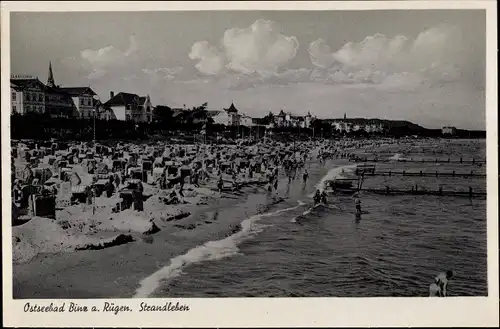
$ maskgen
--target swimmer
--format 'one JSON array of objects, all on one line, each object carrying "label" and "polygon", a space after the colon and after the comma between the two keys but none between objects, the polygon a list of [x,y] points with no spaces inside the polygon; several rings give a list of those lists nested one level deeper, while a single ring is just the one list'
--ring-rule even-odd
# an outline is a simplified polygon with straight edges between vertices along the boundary
[{"label": "swimmer", "polygon": [[445,273],[441,273],[437,276],[434,278],[434,282],[430,285],[429,290],[429,296],[432,297],[446,297],[447,295],[447,287],[449,280],[454,276],[453,271],[449,270]]}]

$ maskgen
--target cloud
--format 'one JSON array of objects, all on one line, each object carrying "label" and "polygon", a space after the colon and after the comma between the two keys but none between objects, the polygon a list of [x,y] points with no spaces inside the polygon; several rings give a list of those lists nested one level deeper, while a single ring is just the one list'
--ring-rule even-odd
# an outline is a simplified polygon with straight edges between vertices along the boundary
[{"label": "cloud", "polygon": [[216,75],[221,72],[224,68],[225,62],[224,54],[220,52],[217,48],[212,46],[206,41],[197,42],[193,45],[190,53],[189,58],[193,60],[199,60],[195,67],[202,73],[206,75]]},{"label": "cloud", "polygon": [[202,73],[208,75],[217,75],[227,71],[249,75],[256,74],[265,77],[273,76],[277,71],[288,63],[296,56],[299,45],[297,38],[293,36],[287,36],[281,33],[280,28],[275,22],[261,19],[254,22],[250,27],[244,28],[233,28],[225,31],[219,48],[211,45],[206,41],[197,42],[193,45],[189,54],[189,58],[193,60],[199,60],[195,67]]},{"label": "cloud", "polygon": [[308,50],[312,64],[320,69],[328,69],[330,74],[329,80],[343,82],[359,82],[382,83],[393,75],[405,75],[417,81],[416,77],[423,81],[453,81],[461,77],[463,67],[467,65],[468,58],[464,53],[465,47],[460,30],[453,26],[444,24],[429,29],[419,34],[415,39],[411,40],[405,36],[399,35],[391,38],[381,34],[366,37],[362,42],[349,42],[337,51],[333,52],[323,39],[318,39],[310,43]]},{"label": "cloud", "polygon": [[332,53],[330,47],[326,43],[324,39],[320,38],[312,42],[311,42],[308,48],[308,51],[310,55],[311,62],[316,66],[320,68],[328,68],[332,66],[335,60]]},{"label": "cloud", "polygon": [[177,67],[175,68],[166,68],[146,69],[142,69],[142,72],[151,78],[156,81],[161,80],[172,80],[176,78],[183,70],[183,68],[181,67]]},{"label": "cloud", "polygon": [[109,70],[126,65],[130,59],[139,49],[135,36],[131,36],[129,40],[129,47],[124,51],[118,49],[111,45],[98,49],[86,49],[80,52],[80,57],[76,58],[77,57],[68,58],[63,61],[65,64],[73,66],[77,66],[84,70],[90,71],[87,76],[87,78],[93,80],[102,78],[108,75]]}]

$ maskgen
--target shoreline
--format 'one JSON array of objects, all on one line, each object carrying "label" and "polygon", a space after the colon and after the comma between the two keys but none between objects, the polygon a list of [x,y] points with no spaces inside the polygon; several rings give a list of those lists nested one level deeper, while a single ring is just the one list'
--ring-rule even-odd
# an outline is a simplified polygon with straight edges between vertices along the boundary
[{"label": "shoreline", "polygon": [[[223,193],[221,198],[214,192],[205,204],[177,205],[177,211],[189,211],[190,215],[179,220],[163,221],[156,215],[154,221],[161,231],[145,237],[140,231],[147,226],[141,225],[142,229],[134,232],[104,230],[99,233],[101,242],[103,236],[116,235],[123,233],[132,235],[134,241],[124,244],[98,250],[85,250],[70,252],[59,251],[48,253],[41,252],[26,262],[13,264],[13,298],[67,298],[68,294],[73,298],[131,297],[142,280],[166,265],[174,258],[210,241],[218,241],[238,232],[237,228],[243,220],[261,213],[263,209],[271,207],[276,203],[276,195],[268,192],[259,184],[250,184],[237,193]],[[286,185],[287,178],[281,176],[279,186]],[[108,282],[107,288],[103,289],[102,282]],[[135,213],[131,209],[127,211],[129,215]],[[96,277],[95,281],[87,279],[92,276]],[[315,162],[309,159],[308,165]],[[125,278],[124,273],[130,273]],[[123,216],[124,212],[117,214]],[[218,213],[218,219],[214,219]]]},{"label": "shoreline", "polygon": [[[67,298],[69,291],[72,298],[127,297],[132,293],[130,287],[137,285],[145,273],[153,273],[159,265],[201,243],[213,236],[228,234],[232,223],[223,224],[214,222],[210,224],[205,223],[207,213],[215,213],[218,208],[228,209],[238,203],[244,196],[235,199],[222,198],[215,204],[190,207],[191,214],[177,222],[181,222],[185,225],[197,225],[191,230],[176,227],[175,221],[159,224],[161,230],[154,234],[145,236],[135,231],[132,235],[136,241],[99,250],[85,250],[72,252],[40,253],[27,262],[13,265],[13,282],[14,298]],[[102,282],[110,283],[103,289]],[[127,279],[123,274],[131,271]],[[93,275],[94,279],[89,280]]]},{"label": "shoreline", "polygon": [[[142,233],[135,233],[134,237],[139,237],[135,242],[96,251],[80,251],[71,253],[41,254],[25,264],[14,265],[13,282],[14,298],[129,298],[135,296],[142,281],[169,266],[174,259],[183,259],[190,264],[213,259],[206,255],[195,256],[193,261],[181,258],[186,254],[211,242],[217,242],[238,233],[237,226],[250,217],[283,209],[297,205],[296,200],[310,201],[310,193],[327,175],[340,174],[339,167],[352,166],[348,159],[331,158],[321,165],[315,158],[307,161],[305,168],[310,169],[316,168],[318,176],[308,181],[308,191],[304,191],[300,175],[287,188],[287,177],[280,176],[278,192],[270,193],[260,186],[248,186],[243,188],[241,194],[223,193],[224,197],[210,199],[206,205],[184,205],[190,208],[191,215],[177,221],[158,222],[161,231],[149,236],[142,236]],[[365,148],[374,153],[384,150],[390,153],[400,152],[409,145],[388,145],[377,147],[369,146],[358,148],[354,152],[365,152]],[[168,296],[168,291],[156,289],[161,286],[162,278],[158,278],[159,285],[150,294]],[[284,202],[273,200],[276,195],[285,198]],[[175,269],[182,273],[183,264]],[[184,227],[195,224],[191,230]],[[175,225],[183,225],[184,229]]]}]

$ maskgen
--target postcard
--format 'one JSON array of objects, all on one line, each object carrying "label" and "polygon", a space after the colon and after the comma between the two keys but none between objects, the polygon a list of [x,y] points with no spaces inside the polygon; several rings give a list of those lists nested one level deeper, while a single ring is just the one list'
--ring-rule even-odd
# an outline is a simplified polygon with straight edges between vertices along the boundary
[{"label": "postcard", "polygon": [[101,327],[177,327],[498,326],[498,281],[497,38],[495,1],[153,2],[52,2],[6,1],[2,3],[2,111],[3,317],[6,326]]}]

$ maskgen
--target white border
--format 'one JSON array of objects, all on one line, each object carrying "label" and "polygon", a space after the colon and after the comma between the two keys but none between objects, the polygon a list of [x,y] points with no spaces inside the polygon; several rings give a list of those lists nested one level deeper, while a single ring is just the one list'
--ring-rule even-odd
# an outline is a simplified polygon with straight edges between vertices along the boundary
[{"label": "white border", "polygon": [[[343,326],[498,326],[499,293],[498,288],[498,206],[497,120],[497,33],[496,1],[404,1],[284,2],[136,2],[48,2],[37,1],[29,2],[1,2],[2,104],[1,119],[2,152],[3,284],[3,313],[5,326],[27,326],[80,327],[87,326],[142,327],[146,326],[157,327],[223,327],[264,326],[268,327]],[[189,305],[190,312],[147,313],[142,317],[143,313],[133,312],[117,315],[102,313],[23,313],[23,307],[26,300],[12,300],[12,272],[10,184],[10,129],[9,118],[10,82],[9,11],[142,11],[165,10],[368,10],[372,9],[485,9],[487,17],[487,74],[486,81],[487,153],[487,174],[489,178],[487,186],[488,242],[488,297],[432,299],[426,298],[233,298],[171,299],[175,304],[176,300]],[[141,300],[125,299],[107,301],[129,305],[136,310]],[[80,304],[101,306],[105,300],[76,300]],[[51,300],[36,300],[39,304]]]}]

